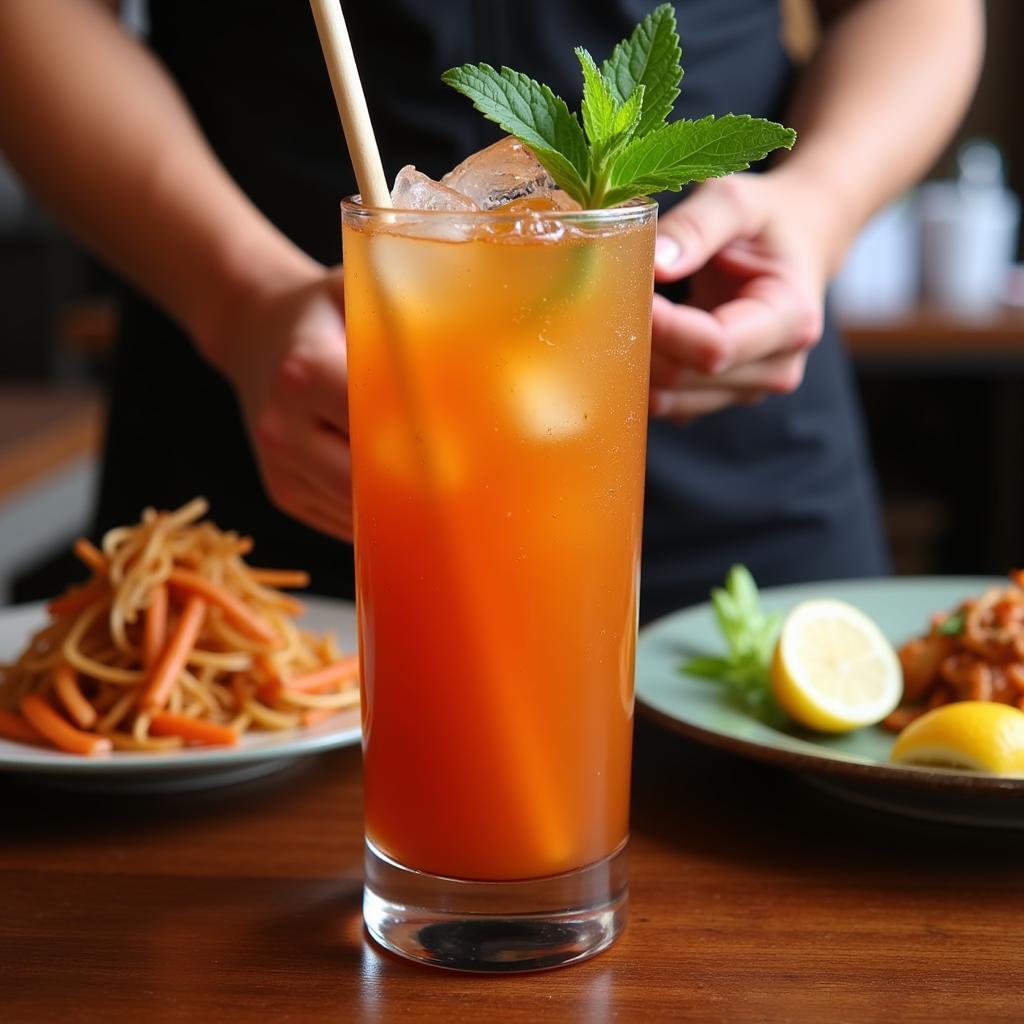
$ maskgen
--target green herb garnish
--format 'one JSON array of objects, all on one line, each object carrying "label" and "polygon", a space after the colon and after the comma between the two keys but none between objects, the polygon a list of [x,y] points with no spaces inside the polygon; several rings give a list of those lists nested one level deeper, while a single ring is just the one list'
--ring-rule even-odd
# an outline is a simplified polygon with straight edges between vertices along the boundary
[{"label": "green herb garnish", "polygon": [[575,49],[583,72],[582,120],[546,85],[507,67],[496,70],[488,64],[465,64],[443,73],[442,80],[471,99],[479,111],[528,146],[560,187],[585,209],[604,208],[663,190],[677,191],[686,184],[743,170],[777,148],[793,148],[795,131],[764,119],[732,114],[668,122],[683,74],[674,8],[665,2],[648,15],[599,68],[584,48]]},{"label": "green herb garnish", "polygon": [[750,714],[763,718],[776,720],[782,716],[771,694],[771,665],[782,619],[780,612],[766,614],[761,607],[757,586],[749,571],[743,565],[735,565],[730,569],[724,588],[713,588],[711,595],[716,621],[725,641],[728,654],[724,657],[696,657],[680,666],[684,673],[717,682],[728,688]]},{"label": "green herb garnish", "polygon": [[958,636],[964,632],[966,621],[966,616],[965,612],[961,610],[946,617],[936,630],[937,634],[945,636]]}]

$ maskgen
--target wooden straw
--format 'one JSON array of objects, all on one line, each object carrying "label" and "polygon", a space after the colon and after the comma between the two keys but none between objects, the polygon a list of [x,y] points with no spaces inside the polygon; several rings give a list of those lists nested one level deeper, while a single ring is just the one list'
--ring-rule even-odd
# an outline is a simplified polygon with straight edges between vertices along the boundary
[{"label": "wooden straw", "polygon": [[328,70],[363,205],[379,208],[391,208],[392,204],[346,25],[339,0],[310,0],[313,14]]},{"label": "wooden straw", "polygon": [[[339,0],[310,0],[362,200],[365,206],[390,209],[392,205]],[[562,811],[547,796],[546,762],[542,751],[529,749],[529,730],[524,730],[526,737],[514,735],[515,709],[507,704],[517,692],[517,679],[502,678],[496,689],[498,736],[505,735],[509,746],[502,759],[512,775],[509,784],[511,794],[520,793],[520,815],[526,829],[531,827],[537,842],[554,851],[553,860],[562,863],[571,855],[571,840]],[[382,298],[378,306],[392,342],[390,346],[415,438],[427,435],[420,425],[426,421],[407,357],[399,340],[399,330],[389,319],[387,303]],[[496,649],[493,615],[464,596],[462,607],[468,658],[474,648],[482,675],[487,660],[483,652]],[[434,507],[436,537],[446,548],[453,575],[464,584],[455,591],[468,595],[467,585],[473,578],[441,509]],[[436,464],[436,454],[428,445],[421,466],[427,491],[438,494],[440,474]],[[494,670],[499,675],[509,674],[500,660]],[[533,777],[529,786],[520,782],[521,776]]]}]

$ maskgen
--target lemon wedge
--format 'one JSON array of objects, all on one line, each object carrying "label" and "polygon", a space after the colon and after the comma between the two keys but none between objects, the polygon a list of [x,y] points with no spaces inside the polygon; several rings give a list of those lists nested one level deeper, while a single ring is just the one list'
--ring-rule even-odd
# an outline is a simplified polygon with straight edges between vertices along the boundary
[{"label": "lemon wedge", "polygon": [[891,761],[902,764],[929,765],[1001,774],[1024,774],[1024,712],[1006,704],[964,700],[933,709],[911,723],[899,734],[891,754]]},{"label": "lemon wedge", "polygon": [[821,732],[840,733],[878,722],[895,708],[902,694],[902,673],[895,651],[875,623],[863,613],[849,604],[832,599],[816,599],[801,603],[792,610],[784,621],[772,666],[773,693],[780,707],[798,723]]}]

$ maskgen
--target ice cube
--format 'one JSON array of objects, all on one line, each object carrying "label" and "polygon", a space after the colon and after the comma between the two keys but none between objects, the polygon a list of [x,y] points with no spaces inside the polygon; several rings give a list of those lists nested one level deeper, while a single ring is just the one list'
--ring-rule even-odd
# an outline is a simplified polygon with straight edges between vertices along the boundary
[{"label": "ice cube", "polygon": [[441,179],[441,184],[469,198],[480,208],[488,210],[528,198],[549,200],[555,210],[579,210],[580,206],[559,188],[531,151],[519,140],[509,136],[470,156]]},{"label": "ice cube", "polygon": [[392,203],[396,209],[447,212],[463,212],[476,210],[480,207],[470,198],[434,180],[411,165],[406,165],[398,173],[391,195]]},{"label": "ice cube", "polygon": [[559,441],[581,433],[586,428],[588,417],[587,397],[575,383],[569,373],[553,367],[522,362],[514,368],[510,378],[509,398],[513,415],[521,430],[529,437],[536,440]]}]

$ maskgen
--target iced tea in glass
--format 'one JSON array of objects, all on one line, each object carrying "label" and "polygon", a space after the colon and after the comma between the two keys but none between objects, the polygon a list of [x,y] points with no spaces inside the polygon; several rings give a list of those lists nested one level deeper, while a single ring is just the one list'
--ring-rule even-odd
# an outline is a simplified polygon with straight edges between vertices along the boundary
[{"label": "iced tea in glass", "polygon": [[367,865],[365,916],[371,935],[400,954],[444,966],[488,971],[534,969],[570,962],[606,948],[624,924],[634,660],[642,515],[656,206],[649,202],[598,211],[564,211],[527,198],[490,211],[375,210],[346,201],[343,220],[359,630],[362,665]]}]

